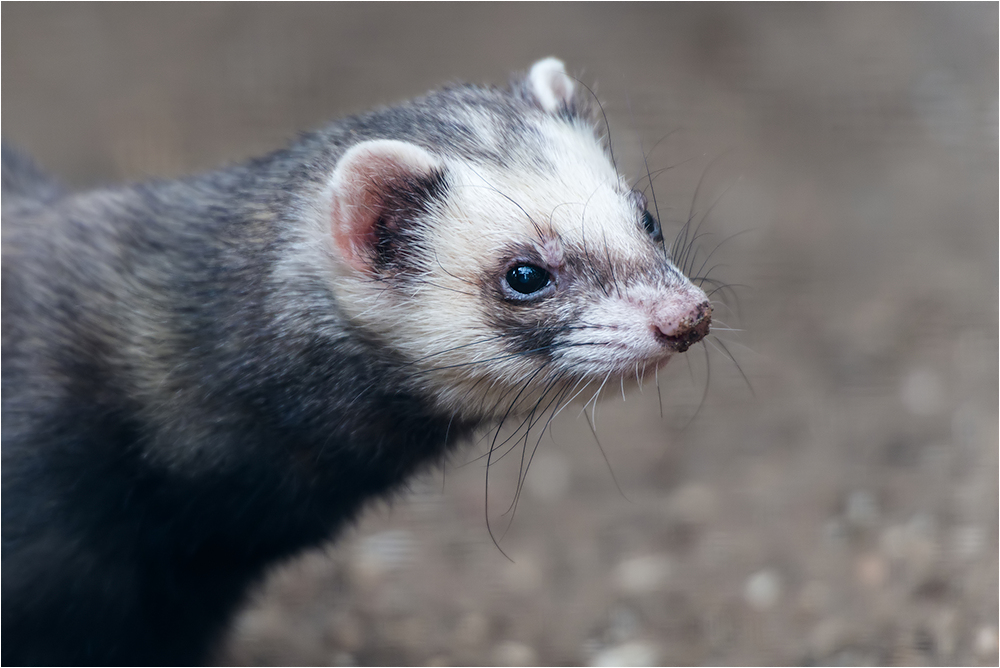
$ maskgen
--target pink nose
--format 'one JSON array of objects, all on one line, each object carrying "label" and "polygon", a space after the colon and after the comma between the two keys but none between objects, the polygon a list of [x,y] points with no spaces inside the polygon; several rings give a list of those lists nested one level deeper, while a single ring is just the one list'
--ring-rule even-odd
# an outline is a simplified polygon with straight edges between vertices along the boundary
[{"label": "pink nose", "polygon": [[677,352],[683,352],[702,339],[709,333],[711,321],[712,308],[709,302],[705,301],[697,305],[687,313],[679,317],[668,317],[656,324],[655,333],[658,340],[666,347]]}]

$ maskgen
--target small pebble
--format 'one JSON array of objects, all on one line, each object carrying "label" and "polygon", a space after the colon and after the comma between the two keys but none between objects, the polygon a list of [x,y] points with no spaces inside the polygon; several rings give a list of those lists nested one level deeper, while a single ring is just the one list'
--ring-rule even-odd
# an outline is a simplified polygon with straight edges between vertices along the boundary
[{"label": "small pebble", "polygon": [[857,578],[861,583],[870,588],[876,588],[880,587],[884,584],[887,573],[887,566],[885,560],[877,554],[866,554],[858,558],[855,567]]},{"label": "small pebble", "polygon": [[654,554],[627,559],[619,563],[614,570],[614,582],[623,593],[639,595],[664,589],[670,578],[672,569],[670,559],[664,554]]},{"label": "small pebble", "polygon": [[511,641],[502,641],[495,646],[492,651],[492,658],[495,665],[502,666],[533,666],[539,664],[539,658],[536,651],[530,646],[521,642]]},{"label": "small pebble", "polygon": [[882,532],[880,543],[882,552],[890,559],[905,562],[910,568],[922,572],[932,567],[938,558],[939,546],[934,537],[934,524],[932,519],[924,515],[917,515],[906,524],[891,526]]},{"label": "small pebble", "polygon": [[660,665],[661,650],[651,643],[640,641],[631,641],[605,649],[594,656],[591,665],[596,666],[647,666]]},{"label": "small pebble", "polygon": [[744,589],[744,598],[749,605],[760,612],[772,608],[777,602],[781,593],[781,582],[777,573],[772,569],[766,569],[757,572],[747,579]]},{"label": "small pebble", "polygon": [[389,530],[363,537],[356,545],[351,564],[355,574],[363,581],[377,581],[386,573],[412,562],[416,551],[416,540],[411,532],[403,530]]},{"label": "small pebble", "polygon": [[993,627],[983,625],[976,631],[974,643],[975,648],[975,652],[981,659],[994,660],[997,658],[998,648],[998,636],[996,631]]},{"label": "small pebble", "polygon": [[701,525],[706,524],[712,520],[716,514],[718,504],[715,493],[710,486],[699,483],[687,483],[672,493],[668,499],[668,510],[675,519],[686,524]]}]

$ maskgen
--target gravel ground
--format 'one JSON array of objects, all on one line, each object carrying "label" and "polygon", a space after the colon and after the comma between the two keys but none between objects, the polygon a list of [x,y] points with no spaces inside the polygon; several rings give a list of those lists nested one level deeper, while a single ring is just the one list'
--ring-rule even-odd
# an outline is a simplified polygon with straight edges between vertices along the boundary
[{"label": "gravel ground", "polygon": [[251,5],[3,5],[3,134],[74,185],[186,173],[260,153],[329,118],[410,97],[448,80],[505,81],[508,73],[554,53],[596,88],[606,107],[620,167],[632,173],[668,168],[655,183],[668,234],[692,212],[703,222],[702,257],[734,234],[710,259],[721,279],[738,285],[719,308],[715,341],[691,351],[627,401],[613,387],[596,411],[596,441],[579,409],[565,410],[542,440],[514,518],[505,513],[517,484],[517,453],[490,469],[489,522],[504,552],[492,544],[485,517],[485,440],[470,445],[391,504],[375,505],[339,542],[280,568],[254,596],[217,659],[219,664],[593,664],[998,664],[998,5]]}]

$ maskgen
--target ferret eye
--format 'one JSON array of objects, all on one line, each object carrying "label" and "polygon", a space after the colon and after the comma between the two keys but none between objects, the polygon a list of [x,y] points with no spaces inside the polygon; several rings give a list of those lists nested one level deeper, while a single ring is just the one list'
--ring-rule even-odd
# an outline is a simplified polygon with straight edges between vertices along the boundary
[{"label": "ferret eye", "polygon": [[659,221],[647,210],[644,210],[642,216],[641,220],[643,227],[653,240],[657,242],[662,241],[662,232]]},{"label": "ferret eye", "polygon": [[533,265],[527,264],[521,264],[515,266],[508,271],[506,275],[506,280],[511,289],[518,293],[525,295],[529,295],[545,288],[550,283],[550,275],[548,271]]}]

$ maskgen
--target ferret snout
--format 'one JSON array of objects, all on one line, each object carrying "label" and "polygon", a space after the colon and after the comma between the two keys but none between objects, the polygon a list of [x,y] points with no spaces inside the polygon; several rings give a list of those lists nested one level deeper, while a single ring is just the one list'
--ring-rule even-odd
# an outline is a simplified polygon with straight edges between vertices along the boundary
[{"label": "ferret snout", "polygon": [[668,314],[655,323],[655,332],[657,340],[666,347],[676,352],[685,352],[688,348],[704,338],[709,333],[712,313],[712,306],[707,300],[696,305],[688,312],[677,317],[676,313]]}]

